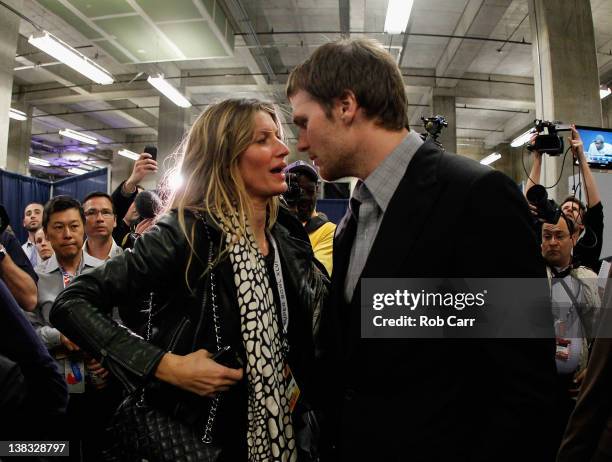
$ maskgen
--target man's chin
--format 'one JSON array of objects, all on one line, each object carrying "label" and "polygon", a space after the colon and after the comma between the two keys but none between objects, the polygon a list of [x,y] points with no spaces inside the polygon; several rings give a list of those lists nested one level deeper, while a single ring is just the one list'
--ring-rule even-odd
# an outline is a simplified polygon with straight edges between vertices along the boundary
[{"label": "man's chin", "polygon": [[70,260],[75,258],[79,253],[80,252],[62,252],[56,254],[63,260]]}]

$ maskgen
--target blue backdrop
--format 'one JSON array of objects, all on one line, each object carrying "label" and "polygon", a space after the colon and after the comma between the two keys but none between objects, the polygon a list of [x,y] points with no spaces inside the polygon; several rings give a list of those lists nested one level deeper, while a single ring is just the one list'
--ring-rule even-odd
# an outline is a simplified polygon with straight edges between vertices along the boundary
[{"label": "blue backdrop", "polygon": [[17,237],[22,244],[27,238],[27,233],[22,226],[23,214],[24,209],[29,203],[36,202],[44,204],[49,200],[50,196],[51,183],[46,181],[9,172],[0,169],[0,202],[6,209],[9,217],[11,226]]},{"label": "blue backdrop", "polygon": [[348,207],[348,199],[318,199],[316,207],[317,211],[325,213],[330,220],[337,225],[340,221],[344,215]]},{"label": "blue backdrop", "polygon": [[36,202],[44,204],[51,198],[51,189],[53,196],[64,194],[69,195],[81,201],[89,193],[95,191],[108,192],[108,169],[102,169],[58,181],[54,183],[5,171],[0,168],[0,202],[7,211],[12,229],[20,242],[25,242],[28,234],[22,226],[23,214],[24,209],[29,203]]},{"label": "blue backdrop", "polygon": [[70,196],[80,201],[84,199],[87,194],[97,191],[108,192],[108,169],[101,169],[81,175],[74,176],[69,178],[60,180],[53,183],[53,196],[64,195]]}]

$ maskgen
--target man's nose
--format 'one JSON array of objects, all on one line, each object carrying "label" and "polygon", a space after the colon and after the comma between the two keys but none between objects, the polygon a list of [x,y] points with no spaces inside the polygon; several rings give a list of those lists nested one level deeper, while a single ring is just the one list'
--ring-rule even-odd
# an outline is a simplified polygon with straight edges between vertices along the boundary
[{"label": "man's nose", "polygon": [[297,145],[296,146],[299,151],[306,151],[309,149],[309,145],[307,137],[305,133],[303,133],[303,129],[302,131],[301,129],[298,135]]}]

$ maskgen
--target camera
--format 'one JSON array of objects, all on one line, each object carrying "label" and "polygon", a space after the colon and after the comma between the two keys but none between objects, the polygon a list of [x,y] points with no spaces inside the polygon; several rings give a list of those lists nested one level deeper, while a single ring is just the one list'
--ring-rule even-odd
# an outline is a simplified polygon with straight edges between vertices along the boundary
[{"label": "camera", "polygon": [[559,221],[560,216],[562,212],[561,209],[554,200],[548,198],[547,191],[542,185],[536,184],[529,189],[526,194],[527,200],[537,208],[538,217],[544,220],[546,223],[555,224]]},{"label": "camera", "polygon": [[444,116],[440,115],[435,116],[426,118],[421,116],[421,120],[423,121],[424,127],[428,135],[425,135],[425,138],[430,138],[436,141],[438,137],[443,128],[447,127],[448,124]]},{"label": "camera", "polygon": [[298,180],[302,175],[319,184],[319,178],[317,170],[313,166],[306,162],[301,160],[297,160],[289,165],[284,169],[285,177],[285,181],[288,187],[286,192],[282,194],[283,198],[291,208],[294,206],[301,200],[308,196],[308,192],[301,187]]},{"label": "camera", "polygon": [[536,119],[534,122],[535,131],[537,135],[533,143],[527,144],[527,149],[530,151],[537,151],[543,154],[547,154],[551,156],[556,156],[562,154],[564,150],[564,145],[563,138],[557,134],[559,130],[567,130],[560,127],[558,122],[552,122]]},{"label": "camera", "polygon": [[287,191],[282,194],[283,197],[289,206],[295,205],[303,194],[303,191],[298,182],[298,174],[289,172],[285,174],[285,181],[288,187]]}]

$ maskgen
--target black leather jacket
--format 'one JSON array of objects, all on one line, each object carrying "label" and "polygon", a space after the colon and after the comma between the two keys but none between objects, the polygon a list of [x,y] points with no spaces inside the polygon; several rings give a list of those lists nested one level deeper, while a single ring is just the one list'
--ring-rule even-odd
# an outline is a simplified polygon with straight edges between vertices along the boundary
[{"label": "black leather jacket", "polygon": [[[132,391],[144,383],[150,401],[202,429],[208,415],[210,400],[154,379],[155,368],[167,350],[182,355],[203,348],[214,353],[216,345],[212,319],[210,277],[205,271],[208,260],[209,234],[213,243],[213,253],[216,258],[224,247],[224,236],[209,217],[197,218],[190,213],[186,214],[187,229],[194,231],[194,253],[186,275],[191,249],[179,225],[176,213],[171,213],[160,220],[152,231],[144,234],[136,243],[133,249],[86,274],[80,276],[58,296],[50,314],[51,323],[73,341],[96,357]],[[299,224],[296,228],[292,219],[282,214],[281,220],[291,225],[284,226],[277,222],[271,231],[278,245],[289,304],[289,362],[304,396],[312,403],[316,400],[310,384],[314,374],[313,311],[319,304],[321,293],[316,294],[312,284],[313,254],[308,238]],[[230,345],[246,362],[240,326],[240,318],[231,263],[226,256],[215,266],[216,298],[220,314],[221,337],[224,345]],[[212,437],[220,444],[244,444],[246,428],[247,397],[246,378],[222,396]],[[119,302],[134,301],[134,309],[140,309],[138,300],[150,292],[155,292],[150,343],[109,319],[112,307]]]}]

